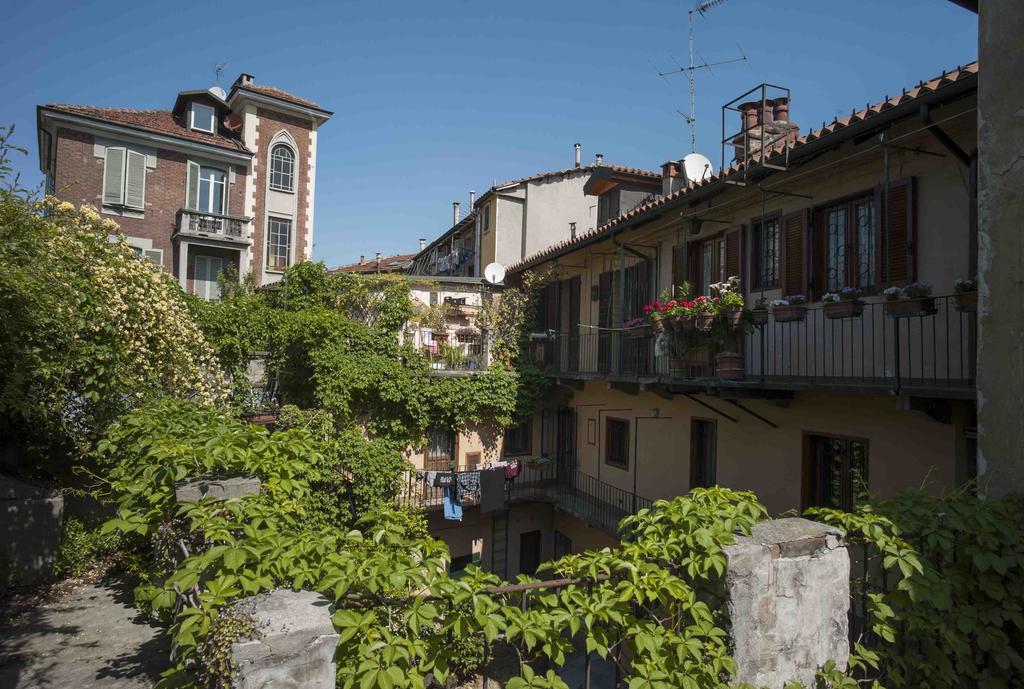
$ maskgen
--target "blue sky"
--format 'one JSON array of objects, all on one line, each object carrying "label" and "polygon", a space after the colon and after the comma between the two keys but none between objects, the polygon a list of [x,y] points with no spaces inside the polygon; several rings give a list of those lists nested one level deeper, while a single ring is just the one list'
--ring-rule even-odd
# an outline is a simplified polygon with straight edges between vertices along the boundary
[{"label": "blue sky", "polygon": [[[17,124],[14,141],[31,152],[17,162],[26,182],[38,182],[34,105],[55,102],[146,108],[170,108],[177,91],[213,85],[215,64],[229,59],[221,84],[228,86],[241,70],[255,74],[256,80],[315,100],[336,114],[322,129],[319,140],[314,257],[333,265],[357,260],[360,254],[412,252],[419,237],[434,238],[451,224],[451,201],[466,202],[469,188],[481,193],[495,182],[572,165],[573,143],[582,142],[584,161],[602,152],[608,162],[650,168],[689,152],[689,131],[675,110],[688,108],[687,82],[681,75],[662,80],[655,71],[686,63],[686,12],[693,0],[558,0],[493,3],[453,1],[192,3],[178,2],[11,3],[5,11],[4,97],[0,103],[0,125]],[[945,0],[727,0],[696,21],[697,50],[710,62],[737,57],[739,43],[750,64],[728,65],[698,75],[698,150],[720,163],[720,106],[763,80],[793,89],[791,119],[807,129],[977,57],[977,17]]]}]

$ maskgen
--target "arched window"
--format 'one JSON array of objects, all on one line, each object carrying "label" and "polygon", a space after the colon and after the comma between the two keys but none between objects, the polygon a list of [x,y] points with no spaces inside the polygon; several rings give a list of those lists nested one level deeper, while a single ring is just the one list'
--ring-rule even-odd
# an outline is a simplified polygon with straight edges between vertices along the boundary
[{"label": "arched window", "polygon": [[292,149],[284,144],[275,144],[271,150],[270,163],[270,189],[290,192],[294,191],[294,179],[295,155]]}]

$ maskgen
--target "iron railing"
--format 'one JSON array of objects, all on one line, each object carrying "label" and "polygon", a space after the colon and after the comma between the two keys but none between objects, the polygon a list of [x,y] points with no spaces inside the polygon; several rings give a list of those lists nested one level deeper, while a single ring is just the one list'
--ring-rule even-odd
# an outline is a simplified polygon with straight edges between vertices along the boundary
[{"label": "iron railing", "polygon": [[[832,318],[823,304],[808,306],[801,320],[782,322],[769,313],[763,325],[747,324],[740,348],[745,366],[740,385],[867,386],[892,390],[929,388],[965,392],[974,388],[977,332],[975,312],[958,310],[956,296],[934,297],[932,313],[896,318],[889,315],[886,302],[877,299],[865,300],[862,314],[846,318]],[[597,330],[584,333],[560,333],[552,338],[532,343],[535,358],[550,374],[562,377],[601,378],[665,382],[718,380],[713,345],[680,350],[671,346],[671,334],[660,335],[619,330]]]},{"label": "iron railing", "polygon": [[203,212],[187,209],[179,209],[178,214],[178,220],[177,227],[178,231],[191,234],[208,235],[229,237],[235,239],[246,239],[246,227],[250,222],[248,218],[223,215]]}]

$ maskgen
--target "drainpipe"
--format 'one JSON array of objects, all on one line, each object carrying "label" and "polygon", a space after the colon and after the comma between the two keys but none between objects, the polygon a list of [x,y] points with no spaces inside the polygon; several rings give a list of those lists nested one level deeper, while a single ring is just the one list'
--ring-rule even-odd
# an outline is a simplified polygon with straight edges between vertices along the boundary
[{"label": "drainpipe", "polygon": [[[888,141],[888,131],[884,131],[879,135],[880,144],[883,150],[883,161],[884,175],[882,199],[882,209],[881,218],[883,231],[882,236],[886,283],[891,280],[891,260],[889,216],[890,200],[890,157]],[[899,320],[894,318],[893,323],[895,356],[894,366],[895,382],[894,393],[899,396],[901,385],[901,367],[900,363],[901,357],[900,328]]]}]

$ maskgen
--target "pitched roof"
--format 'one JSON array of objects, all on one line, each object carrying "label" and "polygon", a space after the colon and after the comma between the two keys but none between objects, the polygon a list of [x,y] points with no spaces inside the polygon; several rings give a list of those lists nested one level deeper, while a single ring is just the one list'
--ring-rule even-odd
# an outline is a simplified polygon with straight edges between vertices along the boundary
[{"label": "pitched roof", "polygon": [[192,130],[182,125],[169,110],[145,110],[122,108],[99,107],[68,104],[47,104],[45,108],[93,120],[116,124],[134,129],[162,134],[241,152],[250,153],[240,140],[218,133],[208,133]]},{"label": "pitched roof", "polygon": [[328,112],[318,104],[311,100],[303,98],[274,87],[264,85],[250,84],[236,86],[236,90],[245,90],[250,91],[307,107]]},{"label": "pitched roof", "polygon": [[489,191],[490,192],[507,187],[538,180],[565,175],[578,172],[591,172],[600,167],[607,168],[615,171],[642,176],[646,176],[661,179],[660,173],[631,167],[614,165],[603,163],[592,163],[587,165],[540,173],[494,185]]},{"label": "pitched roof", "polygon": [[[790,147],[791,156],[803,147],[816,141],[826,140],[838,142],[844,139],[843,133],[851,126],[877,116],[896,107],[911,103],[951,85],[977,76],[979,62],[975,61],[928,80],[919,82],[915,87],[903,90],[902,94],[852,112],[849,116],[835,119],[818,130],[813,130],[798,138]],[[739,162],[706,178],[658,199],[643,203],[601,226],[550,246],[506,268],[509,273],[522,271],[545,260],[568,252],[575,246],[594,241],[598,237],[609,233],[628,220],[657,210],[679,200],[698,189],[722,182],[731,175],[741,171],[747,166],[747,162]],[[776,152],[782,150],[782,142],[776,146]]]},{"label": "pitched roof", "polygon": [[376,258],[359,263],[350,264],[332,268],[329,272],[341,272],[365,274],[365,273],[398,272],[404,270],[411,262],[416,255],[415,253],[411,253],[382,257],[378,260]]}]

